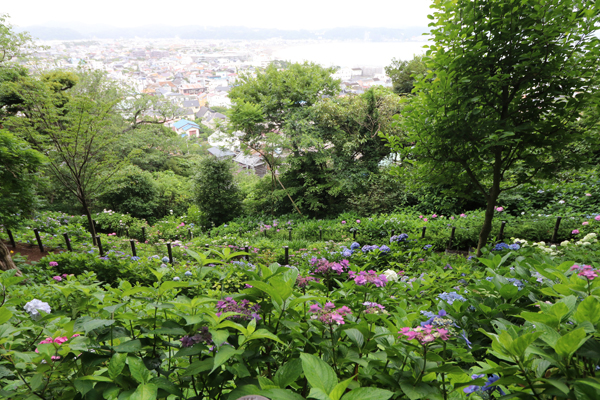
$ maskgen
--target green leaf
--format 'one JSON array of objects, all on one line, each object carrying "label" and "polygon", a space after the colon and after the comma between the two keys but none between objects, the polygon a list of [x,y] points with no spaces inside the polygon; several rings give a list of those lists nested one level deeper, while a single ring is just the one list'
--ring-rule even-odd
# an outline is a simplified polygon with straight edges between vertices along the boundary
[{"label": "green leaf", "polygon": [[116,379],[121,373],[124,368],[127,358],[127,353],[114,353],[109,363],[108,368],[108,372],[111,379]]},{"label": "green leaf", "polygon": [[308,398],[313,398],[319,400],[331,400],[330,398],[322,389],[313,387],[310,391],[309,394]]},{"label": "green leaf", "polygon": [[150,383],[145,384],[140,384],[135,391],[129,398],[128,400],[156,400],[157,396],[157,385]]},{"label": "green leaf", "polygon": [[143,384],[147,383],[150,378],[150,372],[147,368],[144,363],[140,358],[136,357],[127,357],[127,361],[131,375],[136,381]]},{"label": "green leaf", "polygon": [[267,378],[262,376],[258,376],[259,386],[260,384],[261,389],[265,390],[267,389],[271,389],[278,388],[277,385],[274,384],[274,382]]},{"label": "green leaf", "polygon": [[214,359],[214,364],[212,370],[209,372],[212,373],[216,369],[223,364],[233,356],[237,354],[242,354],[244,350],[237,350],[231,346],[225,345],[220,348],[217,353]]},{"label": "green leaf", "polygon": [[331,392],[337,383],[337,377],[333,369],[329,365],[319,358],[313,355],[305,353],[301,353],[300,356],[302,363],[303,371],[311,387],[320,389],[327,394]]},{"label": "green leaf", "polygon": [[269,284],[261,281],[248,281],[246,283],[264,292],[270,296],[272,300],[280,306],[283,304],[283,300],[278,292],[278,290]]},{"label": "green leaf", "polygon": [[359,349],[363,346],[364,342],[364,336],[358,329],[353,328],[345,330],[344,331],[350,339]]},{"label": "green leaf", "polygon": [[275,374],[274,379],[274,383],[278,385],[280,388],[284,389],[293,383],[299,378],[302,373],[302,363],[300,359],[296,358],[292,359],[279,368]]},{"label": "green leaf", "polygon": [[104,382],[113,382],[113,380],[107,377],[98,375],[87,375],[89,376],[84,376],[77,379],[89,381]]},{"label": "green leaf", "polygon": [[152,378],[149,383],[156,385],[160,389],[164,390],[171,394],[181,397],[183,397],[183,393],[181,391],[178,386],[171,382],[170,380],[163,376],[159,377]]},{"label": "green leaf", "polygon": [[[351,391],[343,396],[341,400],[387,400],[393,396],[393,392],[386,390],[377,388],[369,387],[364,388],[358,388]],[[413,399],[410,395],[408,396]]]},{"label": "green leaf", "polygon": [[78,319],[75,323],[74,327],[74,331],[85,331],[86,334],[98,328],[112,325],[116,320],[92,319],[87,316],[86,317],[82,317]]},{"label": "green leaf", "polygon": [[267,389],[269,390],[264,390],[259,393],[271,400],[306,400],[302,396],[293,392],[289,390],[279,389]]},{"label": "green leaf", "polygon": [[523,312],[519,315],[527,321],[533,323],[542,323],[549,326],[553,328],[557,328],[561,321],[555,316],[549,315],[539,312],[540,313],[527,312]]},{"label": "green leaf", "polygon": [[583,345],[586,340],[586,336],[585,332],[583,328],[578,328],[568,333],[560,338],[557,342],[555,348],[556,353],[560,356],[565,358],[569,357]]},{"label": "green leaf", "polygon": [[76,378],[74,382],[75,387],[78,392],[83,396],[88,392],[93,389],[94,383],[93,381],[87,380],[83,380],[79,378]]},{"label": "green leaf", "polygon": [[7,308],[3,306],[4,307],[0,307],[0,325],[5,323],[9,321],[12,316],[13,315],[11,311]]},{"label": "green leaf", "polygon": [[141,350],[142,346],[140,340],[136,339],[135,340],[131,340],[120,344],[116,346],[113,347],[114,351],[121,353],[132,353]]},{"label": "green leaf", "polygon": [[353,377],[348,378],[348,379],[338,383],[329,394],[330,399],[333,400],[339,400],[345,392],[350,382],[355,378]]},{"label": "green leaf", "polygon": [[165,292],[172,289],[180,287],[188,287],[189,285],[187,282],[183,281],[166,281],[168,282],[163,282],[160,286],[159,290],[159,294],[161,295]]},{"label": "green leaf", "polygon": [[513,340],[511,344],[509,349],[508,349],[510,353],[517,357],[522,357],[527,349],[538,337],[542,335],[542,332],[534,332],[532,333],[524,334]]},{"label": "green leaf", "polygon": [[260,329],[256,331],[252,334],[253,335],[248,336],[247,340],[253,340],[267,338],[280,343],[284,344],[277,336],[265,329]]},{"label": "green leaf", "polygon": [[509,300],[515,297],[518,293],[518,288],[512,284],[504,284],[499,291],[500,294],[504,299]]},{"label": "green leaf", "polygon": [[574,315],[575,320],[579,323],[586,321],[588,321],[594,325],[600,320],[600,302],[596,298],[592,296],[588,296],[580,303]]},{"label": "green leaf", "polygon": [[207,358],[207,359],[196,361],[189,365],[185,371],[181,376],[187,376],[196,375],[202,372],[209,371],[212,369],[214,362],[214,358]]}]

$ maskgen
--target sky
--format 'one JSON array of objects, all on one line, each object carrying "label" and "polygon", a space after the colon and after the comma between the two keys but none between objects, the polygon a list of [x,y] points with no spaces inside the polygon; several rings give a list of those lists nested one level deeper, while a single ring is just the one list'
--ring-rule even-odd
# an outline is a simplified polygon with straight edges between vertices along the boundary
[{"label": "sky", "polygon": [[317,29],[350,26],[401,28],[413,26],[426,26],[430,22],[427,18],[432,0],[373,0],[362,2],[331,0],[304,0],[300,1],[280,0],[230,0],[208,1],[196,0],[160,1],[120,0],[87,1],[77,0],[25,0],[21,1],[4,1],[0,8],[0,14],[10,14],[10,24],[21,27],[37,25],[69,27],[68,23],[81,24],[99,24],[123,27],[132,26],[155,25],[183,26],[187,25],[206,26],[241,26],[263,28],[290,29]]}]

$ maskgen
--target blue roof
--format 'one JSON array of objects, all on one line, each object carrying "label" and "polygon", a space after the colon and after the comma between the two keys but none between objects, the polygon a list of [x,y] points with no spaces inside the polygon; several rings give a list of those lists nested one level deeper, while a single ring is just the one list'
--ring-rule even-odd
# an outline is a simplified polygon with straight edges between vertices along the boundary
[{"label": "blue roof", "polygon": [[173,126],[177,129],[182,129],[186,130],[191,128],[195,128],[199,129],[199,125],[194,122],[189,121],[185,119],[178,120],[180,121],[175,122]]}]

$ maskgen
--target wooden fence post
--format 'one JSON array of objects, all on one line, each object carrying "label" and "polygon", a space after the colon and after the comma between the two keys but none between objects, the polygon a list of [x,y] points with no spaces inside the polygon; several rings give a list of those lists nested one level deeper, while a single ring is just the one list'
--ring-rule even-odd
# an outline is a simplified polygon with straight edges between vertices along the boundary
[{"label": "wooden fence post", "polygon": [[99,234],[96,238],[97,245],[99,249],[100,255],[100,257],[103,257],[104,255],[103,247],[102,246],[100,237]]},{"label": "wooden fence post", "polygon": [[506,223],[506,221],[502,221],[499,234],[497,239],[498,241],[502,241],[504,236],[504,230]]},{"label": "wooden fence post", "polygon": [[135,243],[135,239],[129,239],[132,252],[132,256],[135,257],[137,257],[137,255]]},{"label": "wooden fence post", "polygon": [[558,216],[557,219],[554,229],[553,234],[551,240],[552,243],[556,243],[557,239],[557,236],[560,224],[562,217]]},{"label": "wooden fence post", "polygon": [[171,242],[167,242],[166,244],[167,246],[169,261],[169,262],[172,266],[174,263],[172,252]]},{"label": "wooden fence post", "polygon": [[74,251],[72,249],[71,242],[68,236],[68,233],[64,232],[66,233],[63,233],[63,236],[65,240],[68,251],[70,252]]},{"label": "wooden fence post", "polygon": [[455,234],[456,227],[452,227],[451,234],[449,242],[448,249],[451,249]]},{"label": "wooden fence post", "polygon": [[422,232],[421,239],[424,239],[426,234],[426,228],[425,225],[422,229]]},{"label": "wooden fence post", "polygon": [[284,250],[284,263],[285,265],[289,265],[289,247],[287,246],[283,246]]},{"label": "wooden fence post", "polygon": [[41,236],[40,238],[39,232],[37,228],[33,228],[34,232],[38,245],[39,248],[42,253],[44,252],[44,247],[42,243]]},{"label": "wooden fence post", "polygon": [[16,248],[16,243],[13,236],[12,231],[9,229],[7,229],[7,232],[11,246],[14,248]]}]

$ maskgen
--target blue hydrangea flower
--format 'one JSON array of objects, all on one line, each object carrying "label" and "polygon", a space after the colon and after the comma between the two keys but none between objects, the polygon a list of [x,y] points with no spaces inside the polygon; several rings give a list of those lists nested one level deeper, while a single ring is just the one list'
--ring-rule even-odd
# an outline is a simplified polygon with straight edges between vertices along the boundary
[{"label": "blue hydrangea flower", "polygon": [[165,263],[169,262],[169,258],[165,256],[165,257],[162,258],[162,262]]},{"label": "blue hydrangea flower", "polygon": [[191,276],[194,274],[190,271],[186,271],[185,274],[185,276]]},{"label": "blue hydrangea flower", "polygon": [[173,278],[173,281],[180,281],[180,277],[177,276]]},{"label": "blue hydrangea flower", "polygon": [[133,261],[139,261],[140,259],[140,257],[136,256],[132,256],[131,259]]},{"label": "blue hydrangea flower", "polygon": [[359,243],[357,242],[353,242],[350,247],[351,250],[355,250],[360,248],[361,247]]},{"label": "blue hydrangea flower", "polygon": [[510,245],[507,247],[511,250],[518,250],[520,249],[520,245],[516,243]]},{"label": "blue hydrangea flower", "polygon": [[524,286],[523,282],[515,278],[507,278],[508,281],[518,288],[519,291],[523,289],[524,287]]},{"label": "blue hydrangea flower", "polygon": [[390,251],[391,250],[388,246],[384,245],[383,245],[378,249],[382,252],[386,253]]},{"label": "blue hydrangea flower", "polygon": [[362,249],[361,249],[363,253],[366,253],[374,250],[378,250],[380,248],[376,245],[367,245],[363,246]]},{"label": "blue hydrangea flower", "polygon": [[403,233],[399,235],[395,235],[390,238],[390,243],[397,242],[404,242],[408,239],[409,235],[405,233]]},{"label": "blue hydrangea flower", "polygon": [[429,244],[427,245],[426,245],[422,248],[425,250],[427,250],[431,248],[433,246]]},{"label": "blue hydrangea flower", "polygon": [[350,258],[352,256],[353,252],[353,251],[349,249],[346,249],[342,251],[341,255],[345,258]]},{"label": "blue hydrangea flower", "polygon": [[452,292],[448,293],[445,292],[439,295],[438,294],[438,298],[445,301],[449,304],[452,305],[454,301],[461,301],[463,302],[467,300],[461,295],[456,292]]},{"label": "blue hydrangea flower", "polygon": [[494,248],[493,247],[493,251],[499,251],[509,249],[509,245],[503,242],[496,244]]}]

